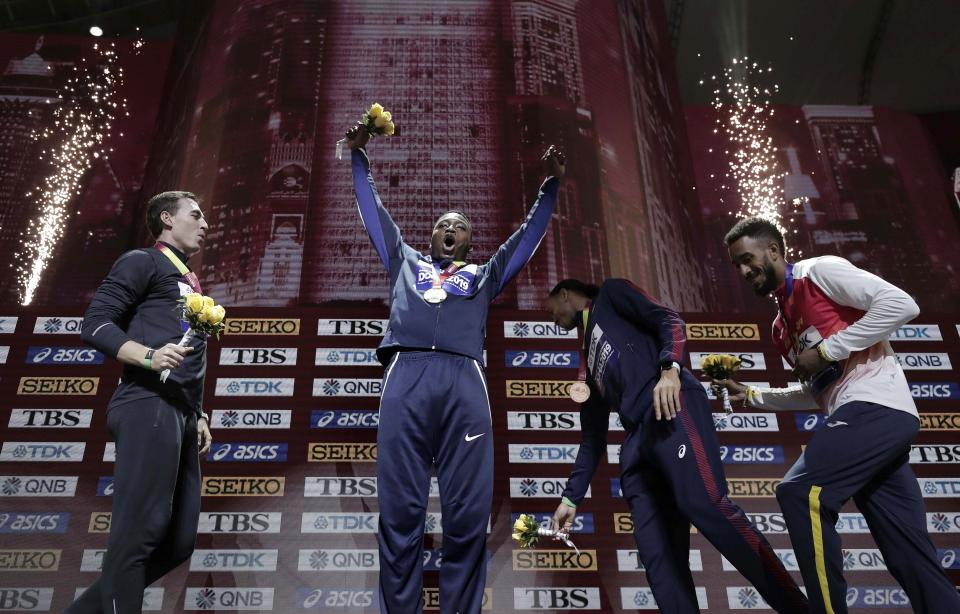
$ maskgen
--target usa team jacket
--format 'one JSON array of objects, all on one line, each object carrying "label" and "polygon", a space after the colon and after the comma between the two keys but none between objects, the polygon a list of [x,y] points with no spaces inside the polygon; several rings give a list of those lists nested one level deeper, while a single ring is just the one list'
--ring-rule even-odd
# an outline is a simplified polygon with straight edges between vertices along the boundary
[{"label": "usa team jacket", "polygon": [[559,178],[546,177],[524,223],[499,248],[489,261],[482,265],[468,264],[445,280],[442,287],[448,294],[447,300],[437,304],[426,303],[422,293],[432,287],[434,263],[429,255],[424,255],[404,243],[399,229],[382,203],[375,185],[365,150],[354,150],[351,158],[356,199],[361,218],[376,251],[390,278],[389,321],[387,330],[377,352],[379,360],[386,365],[399,348],[443,351],[467,356],[481,363],[489,304],[530,259],[547,231],[557,198]]},{"label": "usa team jacket", "polygon": [[[682,363],[686,341],[685,324],[675,311],[657,302],[629,281],[622,279],[609,279],[603,283],[599,293],[590,306],[584,330],[585,357],[587,368],[587,382],[591,389],[591,396],[580,408],[582,439],[575,464],[563,495],[577,505],[583,499],[598,464],[605,454],[609,411],[618,410],[625,431],[633,431],[650,418],[653,408],[653,390],[661,375],[661,366],[671,362]],[[702,387],[689,371],[680,366],[681,389],[703,391]]]},{"label": "usa team jacket", "polygon": [[831,413],[844,404],[854,401],[870,402],[900,410],[917,416],[917,410],[903,371],[889,343],[889,337],[898,328],[918,316],[919,308],[913,299],[902,290],[873,274],[856,267],[846,260],[835,256],[824,256],[788,264],[787,281],[775,291],[786,318],[780,313],[773,322],[773,340],[788,363],[793,365],[798,354],[822,341],[824,353],[832,360],[840,361],[843,366],[843,375],[816,398],[801,384],[782,389],[753,388],[748,400],[753,407],[777,410],[796,410],[820,407]]}]

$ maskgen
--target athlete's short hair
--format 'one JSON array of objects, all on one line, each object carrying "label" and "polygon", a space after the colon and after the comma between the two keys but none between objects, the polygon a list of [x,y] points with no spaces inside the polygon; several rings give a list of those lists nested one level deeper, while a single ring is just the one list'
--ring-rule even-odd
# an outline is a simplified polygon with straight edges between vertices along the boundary
[{"label": "athlete's short hair", "polygon": [[586,283],[576,279],[569,278],[561,281],[554,286],[549,295],[551,297],[558,295],[561,290],[565,289],[576,292],[590,299],[594,299],[598,295],[600,288],[593,284]]},{"label": "athlete's short hair", "polygon": [[776,241],[780,250],[781,254],[785,254],[785,244],[783,235],[776,225],[764,218],[758,217],[751,217],[739,221],[725,234],[724,241],[728,247],[745,236],[756,239],[766,239],[772,241]]}]

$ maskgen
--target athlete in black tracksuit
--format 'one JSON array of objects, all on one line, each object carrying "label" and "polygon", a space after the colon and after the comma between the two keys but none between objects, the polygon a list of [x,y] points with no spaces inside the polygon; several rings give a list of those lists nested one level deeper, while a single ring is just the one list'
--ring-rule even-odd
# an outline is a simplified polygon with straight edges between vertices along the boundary
[{"label": "athlete in black tracksuit", "polygon": [[[200,288],[195,276],[187,280],[170,257],[177,258],[185,267],[186,255],[171,244],[159,243],[154,247],[130,251],[120,257],[98,289],[84,317],[81,340],[107,355],[124,359],[137,352],[136,359],[126,360],[120,383],[107,406],[107,426],[116,443],[111,528],[101,576],[66,610],[69,614],[141,612],[144,588],[189,558],[193,551],[200,510],[200,482],[198,421],[203,448],[209,446],[209,434],[201,408],[206,365],[204,340],[194,337],[185,355],[164,384],[160,382],[160,372],[177,352],[167,345],[178,343],[185,330],[176,305],[182,295]],[[194,224],[203,231],[206,227],[201,214]]]},{"label": "athlete in black tracksuit", "polygon": [[[582,443],[554,522],[562,525],[573,521],[574,510],[582,501],[598,464],[605,453],[609,411],[617,410],[627,435],[620,452],[621,490],[631,512],[638,553],[660,612],[675,614],[699,612],[695,589],[689,566],[689,531],[692,523],[755,587],[772,608],[781,613],[801,614],[810,611],[806,599],[766,541],[736,504],[730,501],[710,407],[701,384],[682,365],[685,341],[684,323],[675,311],[656,302],[627,280],[610,278],[599,289],[574,280],[564,280],[552,291],[548,304],[555,321],[568,330],[579,326],[583,332],[587,382],[592,394],[581,406]],[[658,382],[673,379],[680,401],[674,419],[661,419],[656,415],[669,401],[658,387]],[[654,396],[661,395],[655,412]]]}]

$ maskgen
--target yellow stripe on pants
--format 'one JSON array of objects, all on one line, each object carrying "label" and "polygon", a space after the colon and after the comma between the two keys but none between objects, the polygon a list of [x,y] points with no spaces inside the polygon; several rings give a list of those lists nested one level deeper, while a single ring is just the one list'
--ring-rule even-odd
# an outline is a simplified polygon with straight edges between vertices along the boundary
[{"label": "yellow stripe on pants", "polygon": [[825,609],[828,614],[834,614],[830,596],[825,566],[825,560],[823,544],[823,535],[821,526],[820,511],[820,502],[819,498],[822,488],[818,486],[812,486],[809,495],[810,518],[811,520],[816,569],[819,581],[820,588],[824,603]]}]

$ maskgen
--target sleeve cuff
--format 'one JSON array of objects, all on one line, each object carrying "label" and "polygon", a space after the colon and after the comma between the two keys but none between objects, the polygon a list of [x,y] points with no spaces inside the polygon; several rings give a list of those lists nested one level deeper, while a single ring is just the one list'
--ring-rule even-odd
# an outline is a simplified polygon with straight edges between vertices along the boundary
[{"label": "sleeve cuff", "polygon": [[562,504],[573,509],[576,509],[577,505],[567,497],[563,496],[561,500]]}]

